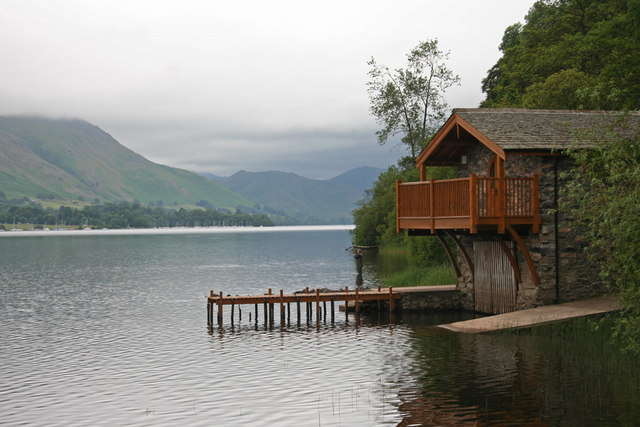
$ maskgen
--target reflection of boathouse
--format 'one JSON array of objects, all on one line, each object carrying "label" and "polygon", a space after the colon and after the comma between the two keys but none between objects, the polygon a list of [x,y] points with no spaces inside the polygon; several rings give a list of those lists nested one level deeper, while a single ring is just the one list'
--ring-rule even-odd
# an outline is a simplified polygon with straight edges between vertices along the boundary
[{"label": "reflection of boathouse", "polygon": [[[458,277],[457,285],[462,295],[465,308],[487,313],[499,313],[585,298],[603,293],[604,288],[594,267],[589,264],[583,250],[587,244],[567,213],[557,209],[562,196],[563,174],[570,166],[570,160],[562,151],[574,145],[574,131],[612,123],[619,115],[611,112],[507,109],[454,109],[452,114],[416,160],[421,173],[421,182],[397,183],[397,231],[407,230],[410,236],[436,236],[449,252]],[[426,166],[457,166],[459,178],[448,180],[426,180]],[[445,236],[459,248],[457,258],[450,249]]]}]

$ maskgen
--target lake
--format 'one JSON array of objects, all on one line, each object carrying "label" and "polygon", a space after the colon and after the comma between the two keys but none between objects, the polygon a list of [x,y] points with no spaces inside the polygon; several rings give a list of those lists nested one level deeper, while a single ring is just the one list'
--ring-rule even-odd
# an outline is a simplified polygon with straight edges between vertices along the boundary
[{"label": "lake", "polygon": [[[637,361],[616,352],[606,341],[606,329],[595,335],[581,322],[500,334],[462,335],[435,326],[471,316],[467,313],[428,313],[394,316],[360,316],[337,314],[335,322],[280,324],[278,314],[273,325],[248,320],[249,307],[232,325],[226,309],[224,323],[209,330],[206,324],[206,297],[210,291],[238,294],[265,293],[269,288],[291,292],[308,287],[340,288],[356,286],[356,270],[349,250],[350,238],[347,227],[281,227],[258,229],[185,230],[133,232],[0,233],[0,425],[299,425],[320,426],[415,425],[634,425],[640,417],[640,376]],[[367,251],[363,276],[365,286],[374,286],[391,263]]]}]

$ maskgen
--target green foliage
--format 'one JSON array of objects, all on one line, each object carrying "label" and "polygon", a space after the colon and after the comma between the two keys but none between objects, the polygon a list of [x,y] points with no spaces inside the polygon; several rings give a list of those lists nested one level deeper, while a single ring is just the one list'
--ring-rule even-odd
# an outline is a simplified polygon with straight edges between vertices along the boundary
[{"label": "green foliage", "polygon": [[401,287],[424,286],[451,285],[456,283],[456,278],[455,273],[450,264],[438,264],[428,267],[412,267],[404,271],[387,276],[382,279],[384,287]]},{"label": "green foliage", "polygon": [[[380,174],[372,189],[366,191],[365,198],[359,202],[359,207],[353,211],[355,228],[352,232],[354,243],[358,245],[376,245],[384,247],[406,247],[410,265],[430,265],[439,264],[446,261],[446,255],[435,237],[409,237],[404,233],[396,233],[396,180],[410,182],[419,180],[419,171],[413,167],[409,157],[399,161],[399,165],[389,167],[387,171]],[[439,179],[452,178],[454,172],[451,168],[441,167],[427,168],[427,176]]]},{"label": "green foliage", "polygon": [[263,214],[227,213],[212,209],[197,209],[189,210],[182,208],[178,210],[170,210],[157,207],[143,207],[137,202],[130,203],[126,202],[87,206],[81,209],[63,206],[55,210],[51,208],[44,208],[37,203],[12,200],[0,204],[0,223],[11,224],[26,224],[56,226],[88,226],[94,228],[110,228],[114,229],[131,228],[169,227],[182,226],[186,227],[205,226],[274,226],[273,221],[267,216]]},{"label": "green foliage", "polygon": [[516,107],[582,109],[640,109],[640,41],[640,2],[636,0],[543,0],[534,3],[526,17],[524,25],[516,24],[506,29],[500,49],[504,54],[488,72],[482,87],[487,96],[481,107]]},{"label": "green foliage", "polygon": [[586,240],[590,242],[589,255],[601,268],[601,275],[612,291],[618,293],[624,306],[624,316],[617,322],[616,333],[627,349],[640,355],[640,235],[637,231],[640,227],[640,131],[637,118],[630,120],[630,115],[623,115],[617,124],[607,128],[601,127],[579,136],[580,140],[591,142],[589,149],[574,149],[570,153],[576,165],[570,172],[572,179],[566,189],[568,200],[567,207],[573,207],[572,212],[586,231]]},{"label": "green foliage", "polygon": [[408,147],[411,157],[415,158],[440,125],[447,111],[447,104],[443,95],[449,87],[459,84],[460,78],[447,68],[445,62],[450,54],[439,49],[437,40],[430,40],[418,44],[407,56],[407,67],[391,70],[386,66],[378,64],[373,57],[368,63],[370,67],[368,86],[371,113],[382,127],[377,133],[379,144],[385,144],[390,137],[400,134],[403,143]]}]

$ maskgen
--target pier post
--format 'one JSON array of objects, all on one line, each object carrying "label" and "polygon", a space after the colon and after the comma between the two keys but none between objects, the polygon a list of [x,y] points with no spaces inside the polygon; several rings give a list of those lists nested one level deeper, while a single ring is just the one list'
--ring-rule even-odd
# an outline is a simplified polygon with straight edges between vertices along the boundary
[{"label": "pier post", "polygon": [[316,318],[317,322],[320,322],[321,318],[320,305],[320,292],[319,288],[316,287]]},{"label": "pier post", "polygon": [[296,297],[297,311],[297,323],[300,324],[301,318],[301,309],[300,304],[299,297]]},{"label": "pier post", "polygon": [[233,326],[234,320],[235,302],[235,301],[236,300],[232,300],[231,309],[231,323]]},{"label": "pier post", "polygon": [[335,320],[334,305],[334,298],[335,297],[331,296],[330,304],[331,308],[331,323],[333,324]]},{"label": "pier post", "polygon": [[358,298],[359,294],[359,288],[356,287],[355,292],[355,313],[358,314],[359,314],[359,302]]},{"label": "pier post", "polygon": [[[269,322],[272,323],[273,323],[274,319],[274,304],[273,304],[270,299],[269,308]],[[268,295],[271,296],[272,294],[272,290],[270,287],[268,290]]]},{"label": "pier post", "polygon": [[[348,300],[346,296],[345,299],[345,323],[348,323]],[[345,294],[348,294],[348,286],[345,286]]]},{"label": "pier post", "polygon": [[[310,320],[310,303],[308,302],[306,302],[306,308],[307,322],[311,321]],[[308,294],[309,292],[309,288],[307,287],[306,286],[305,294]]]},{"label": "pier post", "polygon": [[[378,308],[378,312],[382,311],[381,310],[381,301],[379,298],[377,301]],[[377,288],[377,290],[380,294],[381,290],[381,285],[378,285]]]},{"label": "pier post", "polygon": [[223,302],[222,304],[223,298],[223,293],[221,290],[219,294],[218,311],[218,323],[221,324],[222,324],[223,314]]},{"label": "pier post", "polygon": [[267,300],[268,299],[264,298],[264,317],[265,327],[268,323],[268,307]]},{"label": "pier post", "polygon": [[283,291],[281,288],[280,293],[280,313],[281,323],[284,323],[285,316],[284,307]]},{"label": "pier post", "polygon": [[255,321],[257,324],[258,320],[258,305],[256,302],[255,307]]},{"label": "pier post", "polygon": [[213,327],[213,304],[212,299],[214,296],[214,292],[212,289],[210,292],[210,297],[208,298],[207,305],[207,323],[209,327]]},{"label": "pier post", "polygon": [[389,309],[391,313],[394,309],[394,307],[393,296],[392,287],[390,285],[389,290]]}]

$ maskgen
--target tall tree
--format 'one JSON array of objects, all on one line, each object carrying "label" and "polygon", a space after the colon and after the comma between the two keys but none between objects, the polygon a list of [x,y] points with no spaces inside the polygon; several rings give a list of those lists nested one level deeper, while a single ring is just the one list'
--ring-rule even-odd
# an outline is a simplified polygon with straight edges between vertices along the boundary
[{"label": "tall tree", "polygon": [[504,54],[488,72],[481,87],[487,95],[482,107],[507,107],[585,109],[640,109],[640,38],[640,0],[540,0],[535,2],[526,17],[524,25],[516,24],[506,29],[500,49]]},{"label": "tall tree", "polygon": [[430,137],[439,127],[447,112],[447,104],[443,95],[447,89],[460,83],[460,78],[447,67],[445,62],[450,53],[441,51],[438,47],[438,41],[434,39],[419,43],[407,56],[407,67],[392,70],[388,67],[379,63],[372,57],[368,64],[370,66],[368,86],[371,113],[382,127],[376,134],[381,145],[385,144],[391,136],[401,135],[401,142],[406,145],[412,158],[415,159]]}]

